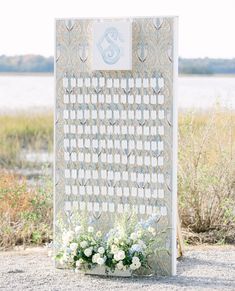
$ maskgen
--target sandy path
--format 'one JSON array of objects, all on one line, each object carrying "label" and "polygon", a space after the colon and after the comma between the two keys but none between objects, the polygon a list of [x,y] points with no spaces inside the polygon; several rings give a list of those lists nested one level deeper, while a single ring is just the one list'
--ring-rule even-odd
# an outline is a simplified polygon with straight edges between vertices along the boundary
[{"label": "sandy path", "polygon": [[59,270],[55,270],[52,261],[47,255],[47,250],[42,248],[29,249],[21,251],[0,252],[0,290],[15,290],[19,291],[24,290],[51,290],[55,291],[60,290],[106,290],[104,291],[113,290],[201,290],[235,290],[235,247],[229,246],[217,247],[194,247],[187,250],[184,258],[178,262],[178,275],[170,278],[143,278],[139,279],[135,278],[130,279],[110,278],[103,278],[79,275],[71,271]]}]

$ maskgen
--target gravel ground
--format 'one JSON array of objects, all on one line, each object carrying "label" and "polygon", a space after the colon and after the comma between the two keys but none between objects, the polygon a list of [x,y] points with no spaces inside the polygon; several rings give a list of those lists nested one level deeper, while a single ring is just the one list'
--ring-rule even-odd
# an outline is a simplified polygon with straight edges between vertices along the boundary
[{"label": "gravel ground", "polygon": [[178,273],[176,277],[144,278],[107,278],[77,274],[70,270],[58,270],[53,267],[53,263],[47,255],[47,250],[42,248],[38,248],[5,252],[0,252],[0,290],[14,290],[18,291],[25,290],[51,290],[55,291],[60,290],[106,290],[104,291],[113,290],[187,290],[235,290],[235,246],[211,247],[199,247],[189,248],[186,252],[184,257],[178,263]]}]

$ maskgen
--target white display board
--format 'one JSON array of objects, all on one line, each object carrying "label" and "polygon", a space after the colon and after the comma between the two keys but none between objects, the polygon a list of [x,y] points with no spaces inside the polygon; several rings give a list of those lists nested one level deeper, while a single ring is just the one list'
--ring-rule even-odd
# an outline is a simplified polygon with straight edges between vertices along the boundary
[{"label": "white display board", "polygon": [[115,19],[57,19],[56,24],[56,69],[55,73],[56,85],[55,128],[55,194],[54,198],[55,212],[55,240],[59,239],[60,229],[57,222],[59,218],[63,220],[69,229],[70,218],[74,210],[90,217],[95,228],[108,232],[116,220],[127,214],[135,214],[139,221],[148,220],[152,217],[158,217],[155,227],[157,231],[162,231],[161,248],[167,250],[151,260],[151,274],[176,274],[176,194],[177,126],[176,87],[177,69],[176,34],[177,19],[173,17],[154,17],[152,18]]}]

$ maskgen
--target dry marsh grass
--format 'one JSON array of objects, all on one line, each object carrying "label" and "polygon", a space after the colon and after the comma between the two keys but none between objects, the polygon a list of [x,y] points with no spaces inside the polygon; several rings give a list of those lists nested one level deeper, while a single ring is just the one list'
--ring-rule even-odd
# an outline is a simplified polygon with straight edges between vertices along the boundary
[{"label": "dry marsh grass", "polygon": [[235,116],[234,112],[215,110],[213,112],[181,114],[179,120],[179,151],[178,156],[179,160],[178,175],[178,198],[181,217],[183,225],[193,232],[199,233],[217,230],[221,234],[218,240],[230,241],[232,237],[228,238],[226,231],[233,229],[235,234],[234,225],[235,227]]},{"label": "dry marsh grass", "polygon": [[38,151],[42,150],[47,151],[52,151],[53,145],[53,118],[52,114],[40,114],[36,115],[24,114],[17,114],[15,115],[0,115],[0,166],[6,168],[21,167],[25,166],[25,162],[20,159],[20,154],[22,150],[33,151]]},{"label": "dry marsh grass", "polygon": [[4,249],[23,244],[25,245],[30,244],[41,244],[49,241],[52,237],[52,190],[51,183],[47,181],[41,187],[29,188],[25,179],[8,172],[2,171],[0,173],[0,249]]},{"label": "dry marsh grass", "polygon": [[[206,113],[180,113],[179,118],[179,126],[178,201],[183,227],[188,230],[184,235],[188,242],[195,242],[195,241],[216,243],[221,242],[234,242],[235,230],[235,112],[214,110]],[[40,244],[50,240],[52,235],[52,193],[51,180],[44,181],[43,186],[37,185],[33,188],[28,186],[26,181],[20,177],[5,171],[1,171],[0,176],[0,248],[6,248],[20,244]],[[19,154],[22,149],[36,151],[42,149],[46,151],[52,150],[53,138],[53,126],[52,115],[35,115],[29,116],[18,115],[14,116],[0,116],[0,167],[9,169],[25,165],[19,159]]]}]

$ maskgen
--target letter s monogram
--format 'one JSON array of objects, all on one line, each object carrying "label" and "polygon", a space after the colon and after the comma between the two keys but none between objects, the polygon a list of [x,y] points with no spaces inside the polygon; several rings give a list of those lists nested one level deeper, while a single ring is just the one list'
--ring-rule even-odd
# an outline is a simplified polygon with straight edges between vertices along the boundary
[{"label": "letter s monogram", "polygon": [[[117,29],[113,27],[110,27],[105,30],[104,34],[99,41],[97,45],[103,59],[105,63],[109,64],[110,65],[114,64],[120,59],[121,51],[120,47],[117,45],[117,41],[120,40],[121,40]],[[105,43],[108,43],[108,46],[105,47]]]}]

